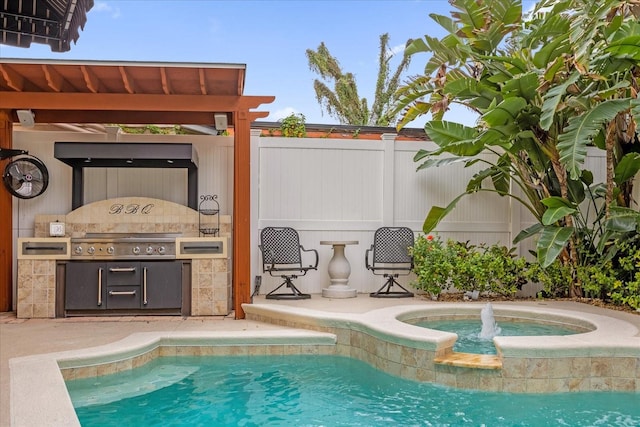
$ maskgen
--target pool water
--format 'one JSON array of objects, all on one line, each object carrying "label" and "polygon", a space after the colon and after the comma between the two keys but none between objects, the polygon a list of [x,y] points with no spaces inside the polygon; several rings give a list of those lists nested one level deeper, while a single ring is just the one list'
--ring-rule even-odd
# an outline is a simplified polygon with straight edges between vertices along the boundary
[{"label": "pool water", "polygon": [[[454,345],[453,350],[459,352],[482,354],[497,354],[492,338],[480,338],[480,333],[482,329],[482,324],[480,320],[466,319],[459,320],[448,320],[424,321],[416,323],[417,326],[438,330],[457,333],[458,337]],[[567,327],[531,322],[518,322],[500,321],[496,323],[500,329],[499,336],[549,336],[553,335],[560,336],[569,335],[579,333],[574,330]]]},{"label": "pool water", "polygon": [[[379,371],[363,362],[345,357],[304,355],[300,356],[212,357],[168,357],[158,358],[141,368],[102,377],[68,381],[67,386],[82,426],[290,426],[474,426],[636,426],[640,425],[640,393],[598,392],[551,394],[513,394],[460,390],[443,386],[406,380]],[[120,390],[122,399],[117,398],[116,390]]]}]

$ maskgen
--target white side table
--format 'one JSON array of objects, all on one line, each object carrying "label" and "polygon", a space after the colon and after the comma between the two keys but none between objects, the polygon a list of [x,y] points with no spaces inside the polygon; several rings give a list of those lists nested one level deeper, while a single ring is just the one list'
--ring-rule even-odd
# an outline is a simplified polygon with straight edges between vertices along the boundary
[{"label": "white side table", "polygon": [[345,255],[345,245],[355,245],[359,243],[358,241],[320,241],[320,245],[332,245],[334,253],[328,265],[328,272],[331,283],[329,287],[322,290],[322,296],[330,298],[352,298],[357,296],[357,290],[348,286],[348,281],[351,271],[350,264]]}]

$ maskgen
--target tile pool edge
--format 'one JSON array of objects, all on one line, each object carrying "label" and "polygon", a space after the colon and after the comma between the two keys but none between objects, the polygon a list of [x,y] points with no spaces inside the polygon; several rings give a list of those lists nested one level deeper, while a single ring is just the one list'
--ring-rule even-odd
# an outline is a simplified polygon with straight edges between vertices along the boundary
[{"label": "tile pool edge", "polygon": [[502,366],[499,370],[487,367],[437,363],[454,354],[452,349],[456,335],[408,324],[405,320],[426,315],[430,313],[479,314],[483,305],[474,304],[444,303],[432,306],[410,305],[389,307],[358,314],[330,313],[296,307],[273,304],[248,304],[243,306],[248,319],[290,327],[335,333],[338,338],[338,348],[341,354],[359,359],[389,373],[413,380],[433,382],[453,387],[510,392],[533,393],[589,391],[623,391],[640,392],[640,336],[637,328],[628,322],[610,317],[575,311],[526,306],[515,308],[511,305],[493,304],[494,313],[516,314],[529,318],[571,319],[581,325],[593,325],[594,330],[569,336],[519,337],[495,337],[494,341],[499,349]]},{"label": "tile pool edge", "polygon": [[254,352],[245,351],[245,355],[262,354],[260,350],[270,346],[283,346],[283,351],[289,351],[293,354],[309,353],[318,355],[318,348],[325,347],[328,354],[335,354],[336,337],[332,334],[303,330],[270,330],[264,331],[213,331],[155,332],[135,333],[119,341],[105,345],[83,349],[14,358],[9,360],[10,389],[10,414],[11,426],[80,426],[72,403],[67,391],[62,370],[117,363],[130,360],[160,348],[184,349],[205,347],[219,349],[223,354],[227,348],[253,348],[259,350]]}]

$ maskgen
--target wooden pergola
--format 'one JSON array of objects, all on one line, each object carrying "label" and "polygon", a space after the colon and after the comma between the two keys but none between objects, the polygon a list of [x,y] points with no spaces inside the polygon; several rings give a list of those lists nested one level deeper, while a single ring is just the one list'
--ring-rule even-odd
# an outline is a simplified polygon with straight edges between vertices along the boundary
[{"label": "wooden pergola", "polygon": [[[171,124],[214,125],[214,114],[226,114],[228,125],[234,128],[234,190],[233,213],[233,280],[235,318],[245,318],[241,304],[250,301],[250,127],[251,121],[267,116],[268,112],[250,111],[273,101],[275,96],[243,96],[246,65],[240,64],[166,63],[83,61],[63,61],[0,59],[0,148],[15,148],[12,143],[13,123],[18,122],[16,110],[32,110],[36,123]],[[0,190],[0,311],[10,311],[12,307],[12,263],[13,253],[12,230],[12,196],[6,191]],[[0,163],[3,171],[8,159]]]}]

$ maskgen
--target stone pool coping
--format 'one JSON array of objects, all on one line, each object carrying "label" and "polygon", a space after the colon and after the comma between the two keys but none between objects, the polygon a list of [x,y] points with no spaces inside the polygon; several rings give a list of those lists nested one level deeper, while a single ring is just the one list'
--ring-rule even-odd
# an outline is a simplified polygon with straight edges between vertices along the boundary
[{"label": "stone pool coping", "polygon": [[[579,325],[594,325],[595,331],[562,337],[498,337],[493,340],[499,346],[503,361],[513,360],[515,365],[496,370],[480,370],[434,364],[434,358],[445,356],[455,341],[456,334],[426,329],[406,323],[408,319],[455,313],[461,315],[479,314],[482,306],[463,304],[414,305],[396,306],[359,313],[335,313],[274,304],[248,304],[243,306],[248,319],[294,328],[256,331],[175,331],[135,333],[115,343],[84,349],[13,358],[9,360],[11,426],[80,426],[65,386],[63,372],[83,372],[89,376],[107,372],[100,366],[110,366],[115,371],[134,368],[136,359],[142,364],[156,356],[208,354],[234,354],[251,355],[268,354],[268,346],[279,346],[279,354],[334,354],[357,358],[391,374],[420,381],[428,381],[456,387],[513,392],[620,390],[640,392],[640,337],[635,326],[622,320],[595,314],[546,308],[493,305],[495,315],[526,313],[547,320],[571,319]],[[625,363],[606,371],[607,377],[572,382],[564,378],[528,378],[542,370],[553,372],[562,370],[546,360],[566,361],[573,358],[588,359],[586,376],[597,374],[614,358]],[[503,372],[516,371],[515,378],[500,377]],[[541,367],[536,360],[546,361]]]},{"label": "stone pool coping", "polygon": [[[207,348],[216,350],[216,354],[254,355],[269,354],[267,348],[278,348],[278,354],[321,354],[318,348],[327,347],[327,353],[332,355],[336,340],[333,334],[291,329],[287,330],[242,331],[184,331],[135,333],[122,340],[110,344],[83,349],[14,358],[9,360],[11,426],[27,427],[40,426],[80,426],[79,422],[64,383],[65,379],[61,370],[80,369],[84,371],[91,367],[95,367],[94,373],[99,374],[99,366],[111,365],[117,371],[134,367],[133,360],[140,358],[142,364],[161,354],[143,357],[158,349],[165,349],[164,354],[173,355],[190,355],[201,354],[198,349]],[[188,347],[197,351],[179,351]]]},{"label": "stone pool coping", "polygon": [[[274,304],[248,304],[243,307],[249,319],[264,321],[285,326],[321,330],[328,328],[348,328],[358,330],[393,343],[410,345],[411,347],[436,351],[445,350],[453,346],[457,338],[456,334],[419,327],[406,322],[431,317],[480,317],[480,311],[485,305],[457,303],[443,303],[434,306],[416,305],[397,306],[373,310],[361,314],[327,312]],[[503,357],[530,356],[533,349],[537,353],[532,357],[580,357],[619,356],[640,357],[640,338],[638,328],[623,320],[591,313],[541,307],[492,304],[495,317],[512,317],[549,323],[564,324],[593,330],[572,335],[560,336],[519,337],[515,336],[495,337],[494,342]]]}]

